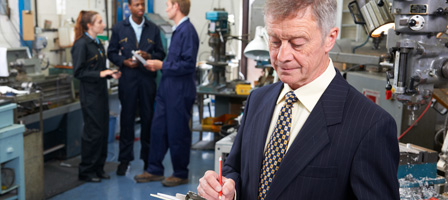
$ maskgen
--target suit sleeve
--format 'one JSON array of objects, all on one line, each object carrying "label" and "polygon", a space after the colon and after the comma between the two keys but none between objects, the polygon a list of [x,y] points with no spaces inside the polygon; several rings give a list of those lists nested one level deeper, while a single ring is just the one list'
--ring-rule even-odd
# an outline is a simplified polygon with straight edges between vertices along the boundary
[{"label": "suit sleeve", "polygon": [[152,55],[152,59],[157,59],[163,61],[163,60],[166,56],[161,39],[160,31],[157,27],[155,31],[155,36],[154,40],[155,44],[154,51]]},{"label": "suit sleeve", "polygon": [[113,64],[121,68],[123,66],[123,62],[125,59],[125,57],[120,55],[119,54],[120,49],[119,40],[119,36],[118,31],[119,31],[117,26],[114,26],[113,30],[112,28],[112,34],[108,48],[107,52],[108,58]]},{"label": "suit sleeve", "polygon": [[399,160],[399,152],[398,141],[396,135],[396,125],[394,120],[389,116],[381,119],[370,128],[361,142],[355,155],[350,176],[351,186],[358,200],[359,199],[399,199],[399,187],[397,175]]},{"label": "suit sleeve", "polygon": [[76,41],[71,50],[72,57],[74,68],[73,66],[74,72],[74,77],[80,80],[80,81],[89,82],[97,82],[100,77],[100,71],[96,70],[93,70],[88,68],[87,59],[87,46],[85,42],[81,41],[77,42]]},{"label": "suit sleeve", "polygon": [[[250,102],[251,95],[249,95],[244,111],[243,116],[241,121],[241,125],[236,136],[229,155],[226,160],[223,169],[223,175],[227,178],[229,178],[235,181],[235,185],[236,195],[241,194],[242,194],[241,188],[241,180],[240,182],[241,174],[241,155],[242,139],[245,129],[246,124],[245,124]],[[236,199],[241,199],[236,196],[235,195]]]},{"label": "suit sleeve", "polygon": [[171,59],[168,61],[163,62],[162,71],[163,75],[176,76],[181,76],[194,73],[196,69],[196,60],[198,51],[199,43],[196,35],[189,30],[184,33],[184,37],[181,37],[180,42],[179,40],[175,41],[171,44],[180,49],[180,54],[178,59]]}]

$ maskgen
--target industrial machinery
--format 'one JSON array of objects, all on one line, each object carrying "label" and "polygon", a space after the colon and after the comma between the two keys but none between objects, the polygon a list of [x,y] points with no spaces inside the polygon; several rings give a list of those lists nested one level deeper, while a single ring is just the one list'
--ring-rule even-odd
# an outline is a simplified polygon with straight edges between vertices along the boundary
[{"label": "industrial machinery", "polygon": [[9,76],[2,78],[2,83],[8,82],[9,83],[13,83],[29,81],[34,80],[42,80],[44,76],[42,72],[39,59],[32,58],[29,49],[25,47],[21,47],[17,48],[8,48],[6,54]]},{"label": "industrial machinery", "polygon": [[260,87],[262,86],[271,84],[278,81],[278,78],[270,62],[269,50],[268,46],[269,44],[268,40],[268,36],[265,28],[261,26],[257,26],[255,34],[253,40],[249,42],[244,51],[244,55],[248,58],[252,59],[256,61],[256,68],[260,68],[263,69],[263,74],[258,80],[256,87]]},{"label": "industrial machinery", "polygon": [[268,39],[269,39],[265,28],[261,26],[257,26],[254,38],[246,47],[244,50],[244,54],[245,56],[254,60],[257,62],[256,66],[258,66],[262,67],[266,65],[272,66],[270,64],[269,48],[268,46],[269,44]]},{"label": "industrial machinery", "polygon": [[[391,9],[389,2],[381,0],[379,1],[373,0],[365,3],[362,1],[356,1],[361,11],[353,14],[356,23],[365,23],[365,26],[370,36],[375,38],[387,35],[387,45],[388,53],[382,56],[383,59],[380,65],[390,70],[390,72],[387,77],[387,83],[388,99],[393,98],[403,103],[409,110],[414,111],[419,110],[422,105],[426,105],[430,100],[434,87],[448,87],[448,49],[445,44],[447,41],[439,37],[445,33],[447,25],[448,3],[443,1],[419,0],[394,0]],[[357,13],[363,13],[360,17]],[[353,9],[352,2],[350,8]]]},{"label": "industrial machinery", "polygon": [[409,174],[412,174],[414,178],[422,178],[426,177],[431,178],[436,178],[436,165],[438,158],[437,152],[433,150],[428,149],[415,145],[409,144],[399,143],[400,152],[400,163],[398,175],[399,178],[403,178]]},{"label": "industrial machinery", "polygon": [[[410,112],[409,117],[409,125],[413,124],[417,119],[415,112],[420,111],[422,106],[430,103],[434,88],[446,88],[448,85],[448,61],[448,49],[446,44],[447,40],[442,37],[447,29],[448,2],[442,1],[420,0],[396,0],[391,4],[385,0],[379,0],[364,1],[358,0],[348,4],[356,23],[363,24],[370,37],[377,38],[381,38],[387,36],[387,40],[386,44],[387,52],[381,52],[384,55],[368,57],[366,56],[356,59],[359,55],[353,54],[349,56],[351,61],[357,61],[359,65],[369,64],[378,65],[378,71],[381,72],[384,68],[386,72],[384,76],[386,85],[385,99],[391,101],[398,101]],[[330,54],[334,61],[338,62],[345,54],[334,53]],[[344,63],[349,59],[344,59]]]},{"label": "industrial machinery", "polygon": [[[226,51],[226,45],[229,40],[243,40],[241,36],[231,36],[230,24],[232,24],[232,17],[222,8],[216,8],[212,11],[206,12],[206,19],[209,20],[208,27],[208,31],[209,39],[208,43],[211,48],[211,54],[206,62],[200,62],[199,67],[202,71],[207,71],[203,74],[199,73],[199,84],[198,91],[206,93],[218,93],[235,94],[235,87],[239,84],[246,84],[246,82],[237,78],[240,77],[245,78],[239,71],[239,61],[235,59],[235,54]],[[211,69],[211,73],[207,73]]]},{"label": "industrial machinery", "polygon": [[237,132],[235,131],[236,132],[232,133],[218,141],[215,145],[215,157],[214,161],[215,165],[214,168],[218,173],[219,167],[219,157],[221,157],[224,162],[227,158],[231,150],[234,140],[236,136]]},{"label": "industrial machinery", "polygon": [[436,164],[438,159],[438,156],[436,151],[424,148],[416,145],[400,143],[399,145],[400,151],[400,161],[397,175],[399,179],[400,189],[400,199],[406,200],[417,199],[428,199],[434,197],[441,199],[443,199],[439,193],[443,193],[445,180],[444,177],[437,176]]},{"label": "industrial machinery", "polygon": [[386,89],[393,91],[392,92],[398,100],[407,106],[409,110],[418,110],[423,105],[427,104],[430,100],[434,87],[441,87],[446,88],[448,85],[448,49],[446,45],[448,41],[438,38],[439,33],[444,33],[447,29],[447,25],[448,3],[444,1],[437,1],[423,0],[413,1],[395,0],[393,4],[392,11],[395,17],[395,35],[393,30],[389,30],[389,34],[387,40],[387,46],[393,58],[394,65],[393,84]]},{"label": "industrial machinery", "polygon": [[[448,88],[448,41],[444,38],[447,29],[448,1],[422,0],[394,0],[391,5],[387,0],[356,0],[348,5],[356,24],[363,24],[367,34],[377,42],[387,37],[386,42],[386,51],[381,52],[381,56],[364,56],[356,54],[330,53],[333,61],[349,63],[360,65],[377,65],[377,72],[347,72],[347,81],[369,98],[384,108],[393,115],[397,122],[399,134],[404,133],[400,138],[413,127],[412,135],[419,135],[422,139],[412,136],[406,138],[407,142],[418,143],[426,140],[426,148],[436,148],[429,143],[434,143],[434,138],[436,123],[436,112],[432,109],[425,115],[426,119],[419,121],[420,117],[415,113],[426,113],[432,102],[432,98],[435,88]],[[416,160],[421,159],[417,162],[400,162],[401,172],[406,168],[415,169],[416,165],[430,167],[433,170],[423,170],[423,173],[412,178],[430,177],[435,178],[436,169],[435,170],[436,153],[424,154],[416,152],[421,158],[412,158]],[[440,158],[437,164],[437,168],[448,174],[447,162],[448,158],[448,137],[445,137]],[[403,178],[404,174],[399,173],[399,178]],[[429,160],[425,155],[432,155]],[[406,149],[400,146],[401,150]],[[413,137],[413,141],[408,140]],[[406,151],[406,155],[410,154]]]},{"label": "industrial machinery", "polygon": [[228,13],[222,9],[216,9],[213,11],[206,12],[206,19],[209,20],[208,30],[209,40],[209,45],[212,49],[210,58],[208,59],[207,64],[212,66],[213,78],[213,83],[206,86],[202,86],[198,89],[207,92],[217,92],[222,89],[226,87],[226,82],[225,73],[227,64],[226,53],[226,47],[227,37],[229,36],[230,32],[228,25]]},{"label": "industrial machinery", "polygon": [[210,21],[208,28],[208,33],[210,37],[209,40],[209,46],[212,47],[212,57],[209,61],[210,65],[219,66],[226,65],[226,47],[227,37],[230,32],[227,22],[228,14],[225,10],[216,9],[213,11],[206,12],[206,19]]},{"label": "industrial machinery", "polygon": [[[8,77],[0,77],[0,83],[1,83],[17,90],[23,90],[30,94],[38,92],[42,93],[43,97],[43,101],[41,105],[46,109],[55,107],[69,103],[74,102],[74,93],[72,85],[72,76],[65,74],[46,76],[42,73],[41,60],[30,56],[29,48],[24,47],[18,48],[11,48],[7,50],[7,59],[9,75]],[[14,92],[3,94],[3,97],[11,97],[18,96]],[[19,111],[23,108],[28,110],[19,104]]]},{"label": "industrial machinery", "polygon": [[[72,78],[69,74],[61,74],[45,76],[42,71],[41,58],[31,57],[29,49],[24,46],[19,48],[8,48],[6,52],[7,63],[6,70],[8,72],[7,76],[0,77],[0,98],[9,100],[17,104],[17,108],[15,112],[15,121],[25,124],[26,128],[30,130],[40,130],[43,132],[44,154],[56,153],[52,155],[64,158],[75,156],[80,153],[80,142],[82,122],[82,117],[79,103],[75,102]],[[37,54],[45,45],[45,41],[37,41],[34,46]]]},{"label": "industrial machinery", "polygon": [[[447,41],[439,37],[445,33],[447,26],[448,3],[444,1],[418,0],[411,1],[399,0],[394,0],[391,12],[394,16],[395,30],[388,29],[387,46],[390,55],[389,60],[393,65],[393,73],[387,74],[386,98],[394,98],[402,103],[412,112],[411,119],[416,120],[414,112],[420,109],[422,105],[429,104],[431,100],[433,91],[435,87],[442,88],[448,87],[448,54]],[[448,151],[448,141],[447,139],[442,149],[443,156],[440,158],[439,167],[447,171],[448,169],[445,163]],[[394,80],[390,84],[390,79]]]}]

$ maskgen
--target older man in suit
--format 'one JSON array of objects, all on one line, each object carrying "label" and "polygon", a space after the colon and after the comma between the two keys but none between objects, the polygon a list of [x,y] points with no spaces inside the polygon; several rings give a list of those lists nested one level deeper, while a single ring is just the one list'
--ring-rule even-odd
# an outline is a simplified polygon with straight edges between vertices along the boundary
[{"label": "older man in suit", "polygon": [[389,114],[363,96],[346,82],[334,67],[328,53],[333,47],[339,31],[335,26],[337,0],[266,0],[265,13],[265,21],[269,38],[269,47],[271,62],[281,81],[277,83],[257,89],[250,94],[244,113],[241,126],[223,170],[225,176],[222,187],[218,181],[218,175],[212,171],[207,171],[198,186],[198,193],[208,199],[218,199],[218,192],[222,191],[222,199],[320,199],[344,200],[351,199],[399,199],[397,173],[399,158],[398,142],[396,136],[396,124]]}]

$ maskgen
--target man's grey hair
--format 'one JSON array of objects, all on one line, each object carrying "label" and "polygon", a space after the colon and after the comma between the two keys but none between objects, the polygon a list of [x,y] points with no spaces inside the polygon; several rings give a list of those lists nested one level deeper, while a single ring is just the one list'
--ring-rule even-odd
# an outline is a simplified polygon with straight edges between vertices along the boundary
[{"label": "man's grey hair", "polygon": [[309,6],[311,6],[314,17],[317,22],[323,36],[324,38],[330,31],[330,30],[336,26],[336,20],[337,0],[266,0],[265,7],[265,22],[267,16],[271,17],[275,20],[282,20],[286,19],[290,17],[295,17],[299,13],[304,10]]}]

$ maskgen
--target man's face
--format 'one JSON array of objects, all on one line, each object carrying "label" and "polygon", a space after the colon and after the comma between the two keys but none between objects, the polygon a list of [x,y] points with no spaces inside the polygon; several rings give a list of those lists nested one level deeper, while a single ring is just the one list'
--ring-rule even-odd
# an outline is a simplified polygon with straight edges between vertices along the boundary
[{"label": "man's face", "polygon": [[[266,20],[266,25],[269,38],[269,49],[271,62],[281,81],[287,84],[294,90],[309,83],[321,75],[326,69],[329,63],[328,52],[332,47],[334,43],[332,43],[331,36],[327,36],[323,41],[322,34],[317,23],[312,14],[312,8],[308,7],[293,17],[289,17],[282,20],[274,20],[271,16],[267,15]],[[331,29],[336,31],[337,37],[337,29]]]},{"label": "man's face", "polygon": [[137,17],[143,17],[144,11],[145,13],[145,1],[143,0],[132,0],[131,3],[130,5],[129,3],[129,8],[132,15],[132,16]]},{"label": "man's face", "polygon": [[169,20],[170,18],[172,21],[175,15],[176,10],[175,8],[175,4],[172,3],[171,0],[167,0],[166,5],[167,5],[166,12],[168,16]]}]

